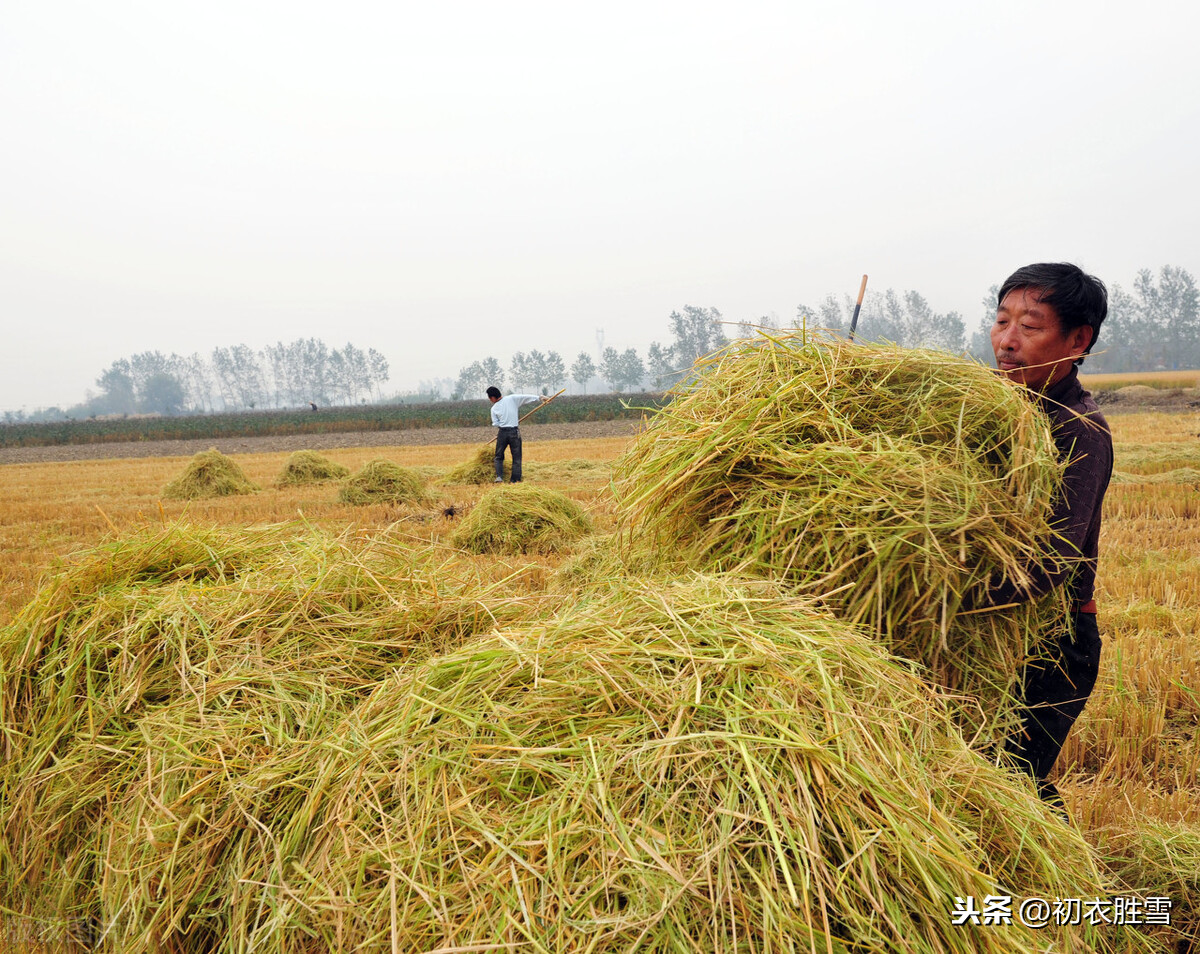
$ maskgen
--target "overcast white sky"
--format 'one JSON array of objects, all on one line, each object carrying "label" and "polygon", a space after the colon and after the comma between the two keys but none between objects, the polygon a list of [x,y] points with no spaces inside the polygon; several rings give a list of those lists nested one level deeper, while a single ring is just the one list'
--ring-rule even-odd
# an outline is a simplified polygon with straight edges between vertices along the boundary
[{"label": "overcast white sky", "polygon": [[0,410],[77,403],[111,361],[143,350],[208,353],[215,345],[263,345],[309,335],[384,352],[397,390],[494,354],[505,366],[513,350],[595,351],[596,328],[618,349],[669,340],[668,313],[687,304],[718,307],[731,321],[773,314],[790,322],[799,302],[855,291],[864,271],[872,289],[919,290],[938,311],[959,310],[974,327],[986,288],[1031,260],[1069,260],[1128,288],[1139,268],[1174,264],[1199,273],[1200,8],[1189,2],[796,2],[338,2],[234,0],[5,0],[0,22]]}]

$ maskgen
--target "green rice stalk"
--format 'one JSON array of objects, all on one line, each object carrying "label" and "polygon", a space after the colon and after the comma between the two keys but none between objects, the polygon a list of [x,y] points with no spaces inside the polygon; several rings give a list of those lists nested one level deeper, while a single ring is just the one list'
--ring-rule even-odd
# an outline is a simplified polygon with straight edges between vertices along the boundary
[{"label": "green rice stalk", "polygon": [[367,463],[357,472],[344,481],[339,489],[338,500],[344,504],[363,505],[382,503],[403,503],[422,504],[431,500],[422,479],[416,472],[385,459],[376,459]]},{"label": "green rice stalk", "polygon": [[256,493],[260,488],[248,480],[238,464],[229,457],[213,448],[194,455],[182,474],[166,486],[163,491],[163,498],[189,500]]},{"label": "green rice stalk", "polygon": [[450,539],[455,546],[473,553],[539,553],[552,552],[563,548],[591,531],[592,523],[584,508],[563,493],[540,487],[507,486],[488,492],[463,520]]}]

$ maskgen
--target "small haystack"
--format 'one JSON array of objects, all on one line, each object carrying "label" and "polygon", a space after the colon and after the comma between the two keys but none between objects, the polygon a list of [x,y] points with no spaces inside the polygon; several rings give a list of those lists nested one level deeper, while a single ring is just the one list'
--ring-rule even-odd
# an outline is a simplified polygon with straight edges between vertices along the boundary
[{"label": "small haystack", "polygon": [[241,468],[229,457],[214,448],[194,455],[182,474],[163,488],[163,498],[189,500],[255,493],[261,489],[247,479]]},{"label": "small haystack", "polygon": [[297,850],[260,868],[260,855],[230,851],[229,883],[260,885],[269,898],[235,909],[271,913],[237,949],[290,950],[303,945],[342,950],[859,951],[951,954],[972,952],[1121,951],[1141,948],[1122,928],[992,926],[952,926],[955,898],[1106,896],[1087,844],[1013,774],[987,763],[967,747],[926,685],[860,632],[769,586],[702,579],[628,586],[546,621],[483,638],[390,678],[310,756],[310,794],[278,841]]},{"label": "small haystack", "polygon": [[576,502],[562,493],[544,488],[517,485],[500,488],[486,494],[467,516],[450,538],[453,545],[474,553],[514,553],[553,552],[573,542],[591,531],[592,523],[585,510]]},{"label": "small haystack", "polygon": [[358,505],[385,503],[406,503],[421,504],[430,500],[423,480],[416,472],[385,459],[376,459],[367,463],[357,472],[345,480],[339,489],[338,500],[343,503]]},{"label": "small haystack", "polygon": [[792,592],[815,596],[848,621],[863,623],[882,635],[895,652],[925,664],[945,683],[972,696],[972,723],[984,744],[1007,734],[1011,690],[1044,620],[1060,610],[1043,603],[1001,613],[963,614],[963,605],[997,579],[1026,580],[1026,565],[1044,559],[1051,534],[1047,519],[1062,476],[1048,422],[1024,393],[983,366],[939,353],[811,339],[797,334],[746,342],[727,351],[658,413],[615,469],[621,535],[627,547],[676,554],[697,567],[768,577],[784,582]]},{"label": "small haystack", "polygon": [[[495,444],[481,447],[472,458],[453,468],[443,479],[445,484],[466,485],[480,485],[494,482],[494,460]],[[511,459],[506,455],[503,464],[503,477],[506,482],[511,481]]]},{"label": "small haystack", "polygon": [[275,483],[277,487],[313,484],[343,479],[350,474],[350,469],[333,461],[313,450],[299,450],[289,456]]}]

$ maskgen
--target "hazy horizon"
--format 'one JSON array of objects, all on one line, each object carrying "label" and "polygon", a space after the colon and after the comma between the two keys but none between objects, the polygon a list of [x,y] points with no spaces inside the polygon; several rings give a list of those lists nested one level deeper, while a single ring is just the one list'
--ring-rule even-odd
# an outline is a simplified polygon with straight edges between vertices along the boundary
[{"label": "hazy horizon", "polygon": [[5,336],[0,411],[79,403],[111,361],[145,350],[208,355],[215,346],[261,346],[304,336],[381,351],[392,365],[388,391],[406,390],[491,355],[505,364],[514,350],[594,351],[596,328],[618,350],[669,341],[668,314],[688,304],[718,308],[732,323],[772,315],[790,324],[798,304],[855,292],[864,272],[872,290],[918,290],[938,312],[959,311],[972,332],[988,287],[1028,261],[1067,260],[1128,289],[1140,268],[1200,268],[1194,229],[1200,93],[1189,25],[1198,15],[1182,3],[1150,3],[1119,17],[1091,4],[842,4],[835,9],[792,4],[615,3],[593,11],[549,3],[343,6],[216,2],[195,9],[122,0],[99,7],[76,0],[16,1],[0,20],[0,196],[0,298]]}]

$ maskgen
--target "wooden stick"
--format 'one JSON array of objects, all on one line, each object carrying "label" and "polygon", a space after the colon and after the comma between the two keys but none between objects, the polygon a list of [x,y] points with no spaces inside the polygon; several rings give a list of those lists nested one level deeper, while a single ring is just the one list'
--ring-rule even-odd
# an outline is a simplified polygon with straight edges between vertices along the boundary
[{"label": "wooden stick", "polygon": [[864,273],[861,284],[856,304],[853,313],[849,334],[849,339],[853,341],[855,331],[861,307],[864,297],[868,276]]}]

